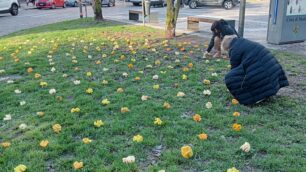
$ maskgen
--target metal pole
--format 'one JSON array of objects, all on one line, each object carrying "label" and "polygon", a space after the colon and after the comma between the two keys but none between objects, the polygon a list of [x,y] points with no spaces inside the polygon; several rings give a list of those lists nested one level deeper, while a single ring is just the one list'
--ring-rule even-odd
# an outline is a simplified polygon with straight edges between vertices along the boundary
[{"label": "metal pole", "polygon": [[144,0],[142,0],[142,8],[143,22],[143,26],[145,26],[145,8],[144,4],[145,6]]},{"label": "metal pole", "polygon": [[240,6],[239,21],[239,25],[238,32],[239,36],[243,37],[244,33],[244,28],[245,16],[246,0],[241,0],[240,2]]},{"label": "metal pole", "polygon": [[84,3],[85,11],[85,15],[87,19],[87,5],[88,4]]},{"label": "metal pole", "polygon": [[79,6],[80,14],[80,18],[83,18],[82,8],[82,4],[83,5],[81,0],[79,0]]}]

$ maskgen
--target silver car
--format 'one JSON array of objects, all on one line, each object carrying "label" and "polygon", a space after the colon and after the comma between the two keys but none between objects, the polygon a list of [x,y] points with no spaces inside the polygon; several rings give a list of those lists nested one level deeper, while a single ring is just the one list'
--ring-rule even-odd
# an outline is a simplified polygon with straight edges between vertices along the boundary
[{"label": "silver car", "polygon": [[184,4],[187,5],[192,9],[194,9],[198,7],[205,6],[221,6],[226,9],[230,9],[234,7],[238,4],[239,4],[239,0],[184,0]]}]

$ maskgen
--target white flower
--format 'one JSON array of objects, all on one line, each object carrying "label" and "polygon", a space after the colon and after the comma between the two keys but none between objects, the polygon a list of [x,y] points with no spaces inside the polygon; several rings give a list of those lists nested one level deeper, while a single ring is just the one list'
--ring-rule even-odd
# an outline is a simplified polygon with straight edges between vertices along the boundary
[{"label": "white flower", "polygon": [[208,109],[212,108],[212,103],[211,102],[207,102],[206,105],[207,110]]},{"label": "white flower", "polygon": [[51,62],[54,60],[52,59],[47,60],[50,62]]},{"label": "white flower", "polygon": [[161,74],[165,74],[167,72],[165,71],[160,71]]},{"label": "white flower", "polygon": [[154,66],[150,65],[147,65],[146,68],[152,68]]},{"label": "white flower", "polygon": [[53,66],[51,69],[51,72],[55,72],[56,70]]},{"label": "white flower", "polygon": [[160,170],[157,172],[167,172],[164,170]]},{"label": "white flower", "polygon": [[108,71],[110,69],[107,68],[103,68],[103,71]]},{"label": "white flower", "polygon": [[218,59],[215,61],[219,62],[222,60]]},{"label": "white flower", "polygon": [[217,73],[212,73],[211,75],[215,77],[219,76],[218,75]]},{"label": "white flower", "polygon": [[65,78],[69,76],[67,74],[63,74],[63,75],[61,76]]},{"label": "white flower", "polygon": [[50,62],[49,65],[51,66],[56,64],[54,62]]},{"label": "white flower", "polygon": [[250,144],[247,142],[245,142],[240,148],[241,150],[245,152],[249,152],[251,148]]},{"label": "white flower", "polygon": [[10,84],[14,83],[14,81],[12,80],[8,80],[7,83]]},{"label": "white flower", "polygon": [[206,59],[205,63],[209,63],[211,61],[207,60]]},{"label": "white flower", "polygon": [[176,58],[175,63],[180,63],[180,61],[181,60],[177,59]]},{"label": "white flower", "polygon": [[17,94],[20,94],[22,92],[18,89],[17,89],[13,91]]},{"label": "white flower", "polygon": [[4,118],[3,117],[3,121],[8,121],[12,119],[11,115],[10,114],[6,114]]},{"label": "white flower", "polygon": [[183,92],[178,92],[177,95],[177,97],[184,97],[185,95],[185,93]]},{"label": "white flower", "polygon": [[23,63],[26,65],[30,65],[30,63],[28,62]]},{"label": "white flower", "polygon": [[129,156],[127,157],[126,157],[122,159],[123,163],[127,163],[126,164],[130,163],[134,163],[135,161],[135,157],[133,156]]},{"label": "white flower", "polygon": [[26,104],[26,102],[25,101],[21,101],[20,104],[22,106]]},{"label": "white flower", "polygon": [[49,90],[49,94],[53,95],[56,94],[56,89],[53,88]]},{"label": "white flower", "polygon": [[24,130],[27,128],[27,125],[23,123],[19,125],[19,129]]},{"label": "white flower", "polygon": [[76,56],[72,56],[71,59],[74,60],[78,58]]},{"label": "white flower", "polygon": [[88,59],[92,59],[92,55],[88,55]]},{"label": "white flower", "polygon": [[148,100],[150,97],[145,95],[142,95],[141,100],[144,101]]},{"label": "white flower", "polygon": [[177,51],[176,50],[175,55],[179,55],[181,53]]},{"label": "white flower", "polygon": [[75,85],[79,85],[81,82],[80,80],[77,80],[73,81]]},{"label": "white flower", "polygon": [[0,74],[5,73],[5,70],[3,68],[1,71],[0,69]]},{"label": "white flower", "polygon": [[154,75],[153,78],[153,80],[158,80],[159,76],[158,75]]},{"label": "white flower", "polygon": [[141,71],[137,71],[141,74],[143,74],[145,72]]},{"label": "white flower", "polygon": [[70,56],[70,53],[67,53],[64,55],[69,56]]},{"label": "white flower", "polygon": [[49,55],[46,57],[51,58],[52,58],[52,55]]},{"label": "white flower", "polygon": [[170,65],[166,67],[169,69],[173,69],[174,67]]},{"label": "white flower", "polygon": [[211,95],[211,91],[209,90],[205,90],[204,89],[203,94],[208,96]]},{"label": "white flower", "polygon": [[124,72],[122,75],[125,77],[128,77],[128,73]]}]

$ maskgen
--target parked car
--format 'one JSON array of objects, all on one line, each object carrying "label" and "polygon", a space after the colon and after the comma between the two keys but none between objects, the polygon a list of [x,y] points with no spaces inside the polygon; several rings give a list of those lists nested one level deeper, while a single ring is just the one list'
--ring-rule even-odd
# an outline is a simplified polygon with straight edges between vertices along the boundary
[{"label": "parked car", "polygon": [[13,16],[19,15],[18,14],[19,4],[17,0],[0,0],[0,14],[9,13]]},{"label": "parked car", "polygon": [[71,7],[77,7],[79,5],[78,0],[65,0],[65,5]]},{"label": "parked car", "polygon": [[[150,0],[150,6],[159,6],[163,7],[166,6],[166,0]],[[142,0],[130,0],[129,2],[133,3],[134,6],[138,6],[142,5]]]},{"label": "parked car", "polygon": [[[102,5],[107,5],[108,7],[115,6],[115,0],[102,0]],[[91,5],[92,4],[92,0],[84,0],[84,2]]]},{"label": "parked car", "polygon": [[60,7],[64,8],[66,7],[65,0],[37,0],[36,2],[36,6],[38,9],[45,8],[55,9],[56,7]]},{"label": "parked car", "polygon": [[239,0],[184,0],[184,4],[189,6],[191,9],[195,9],[195,8],[203,6],[207,6],[211,5],[212,6],[221,6],[226,9],[230,9],[234,7],[238,4],[239,4]]}]

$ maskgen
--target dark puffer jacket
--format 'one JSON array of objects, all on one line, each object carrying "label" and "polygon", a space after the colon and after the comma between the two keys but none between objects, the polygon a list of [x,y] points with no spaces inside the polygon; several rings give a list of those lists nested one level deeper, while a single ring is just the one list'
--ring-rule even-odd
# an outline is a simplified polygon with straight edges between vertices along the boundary
[{"label": "dark puffer jacket", "polygon": [[232,68],[230,72],[225,76],[225,82],[227,87],[231,93],[240,103],[240,104],[249,105],[253,104],[270,96],[276,95],[279,89],[289,85],[287,78],[281,66],[273,55],[263,46],[258,43],[242,38],[234,38],[230,45],[229,53],[230,61]]}]

